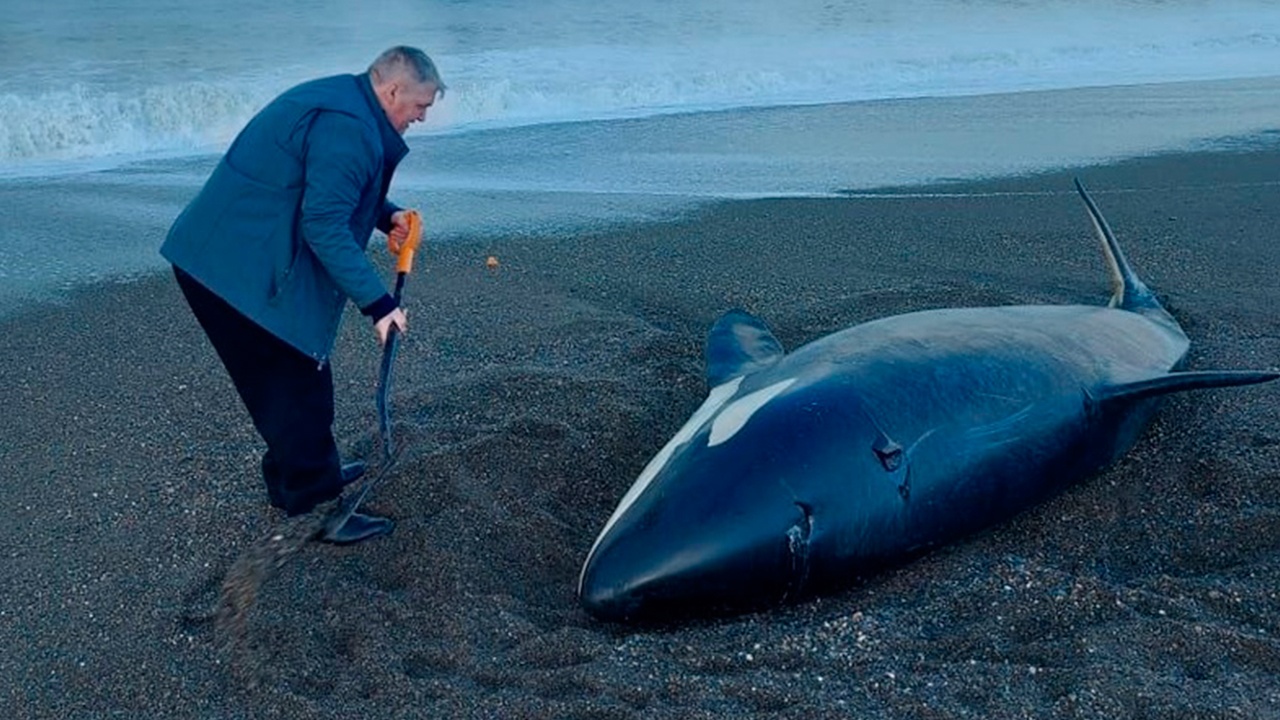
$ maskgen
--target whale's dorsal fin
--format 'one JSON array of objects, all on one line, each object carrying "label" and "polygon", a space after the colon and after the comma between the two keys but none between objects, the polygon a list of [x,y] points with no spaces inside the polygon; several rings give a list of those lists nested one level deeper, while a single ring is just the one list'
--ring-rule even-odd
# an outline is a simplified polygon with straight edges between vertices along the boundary
[{"label": "whale's dorsal fin", "polygon": [[1197,389],[1236,386],[1261,383],[1280,379],[1280,372],[1268,371],[1197,371],[1193,372],[1176,372],[1132,382],[1109,386],[1098,392],[1095,399],[1101,402],[1117,400],[1133,401],[1172,393]]},{"label": "whale's dorsal fin", "polygon": [[742,310],[732,310],[719,317],[709,332],[705,350],[707,379],[709,387],[715,387],[733,378],[750,373],[772,364],[784,354],[783,348],[767,325],[760,319]]}]

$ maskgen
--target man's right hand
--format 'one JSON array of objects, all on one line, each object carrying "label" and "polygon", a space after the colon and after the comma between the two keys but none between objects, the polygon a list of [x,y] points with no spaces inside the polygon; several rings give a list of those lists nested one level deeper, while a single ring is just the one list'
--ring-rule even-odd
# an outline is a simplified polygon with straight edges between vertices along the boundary
[{"label": "man's right hand", "polygon": [[407,318],[404,312],[401,308],[397,308],[384,316],[375,323],[374,327],[377,338],[380,345],[385,346],[389,336],[393,324],[401,335],[407,332]]},{"label": "man's right hand", "polygon": [[394,255],[399,255],[409,237],[410,229],[410,223],[409,216],[412,210],[400,210],[391,215],[391,227],[387,233],[388,241],[388,250]]}]

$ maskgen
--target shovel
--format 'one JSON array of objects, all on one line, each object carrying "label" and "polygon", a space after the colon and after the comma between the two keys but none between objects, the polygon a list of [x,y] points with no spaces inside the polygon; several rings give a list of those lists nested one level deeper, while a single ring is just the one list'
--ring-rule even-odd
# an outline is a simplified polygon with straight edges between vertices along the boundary
[{"label": "shovel", "polygon": [[[372,490],[387,473],[391,464],[393,452],[391,432],[390,409],[388,398],[393,366],[398,347],[399,331],[393,323],[389,329],[381,360],[379,379],[375,398],[383,457],[378,470],[349,501],[344,501],[327,523],[328,528],[340,528],[357,510]],[[398,305],[401,299],[406,278],[411,271],[415,253],[421,241],[421,216],[415,211],[407,211],[409,230],[407,237],[398,250],[397,270],[394,297]],[[388,246],[394,254],[397,250],[390,245],[390,239]]]},{"label": "shovel", "polygon": [[[393,323],[389,329],[387,339],[384,346],[376,395],[376,405],[379,423],[379,434],[383,447],[383,457],[384,465],[390,465],[393,448],[392,444],[388,396],[393,365],[398,346],[399,330]],[[414,256],[421,240],[421,217],[416,211],[407,211],[409,229],[407,237],[398,252],[397,275],[394,293],[394,298],[399,306],[407,274],[411,272]]]}]

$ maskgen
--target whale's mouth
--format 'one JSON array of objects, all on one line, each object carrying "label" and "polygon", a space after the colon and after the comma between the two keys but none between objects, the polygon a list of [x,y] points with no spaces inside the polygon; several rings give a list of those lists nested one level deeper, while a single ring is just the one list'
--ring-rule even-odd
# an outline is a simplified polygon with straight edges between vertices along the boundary
[{"label": "whale's mouth", "polygon": [[800,512],[800,517],[786,532],[787,555],[790,561],[790,569],[785,598],[799,597],[804,591],[808,579],[810,563],[810,541],[812,536],[814,519],[812,507],[805,503],[798,502],[794,503]]}]

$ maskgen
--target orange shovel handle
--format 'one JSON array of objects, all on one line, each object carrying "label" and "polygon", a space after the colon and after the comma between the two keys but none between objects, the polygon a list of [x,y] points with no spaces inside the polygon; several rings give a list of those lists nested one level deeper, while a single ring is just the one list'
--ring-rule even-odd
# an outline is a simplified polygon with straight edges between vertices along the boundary
[{"label": "orange shovel handle", "polygon": [[411,271],[415,252],[421,243],[422,226],[421,215],[416,211],[405,211],[409,227],[408,235],[399,250],[396,269],[399,274],[406,274]]}]

